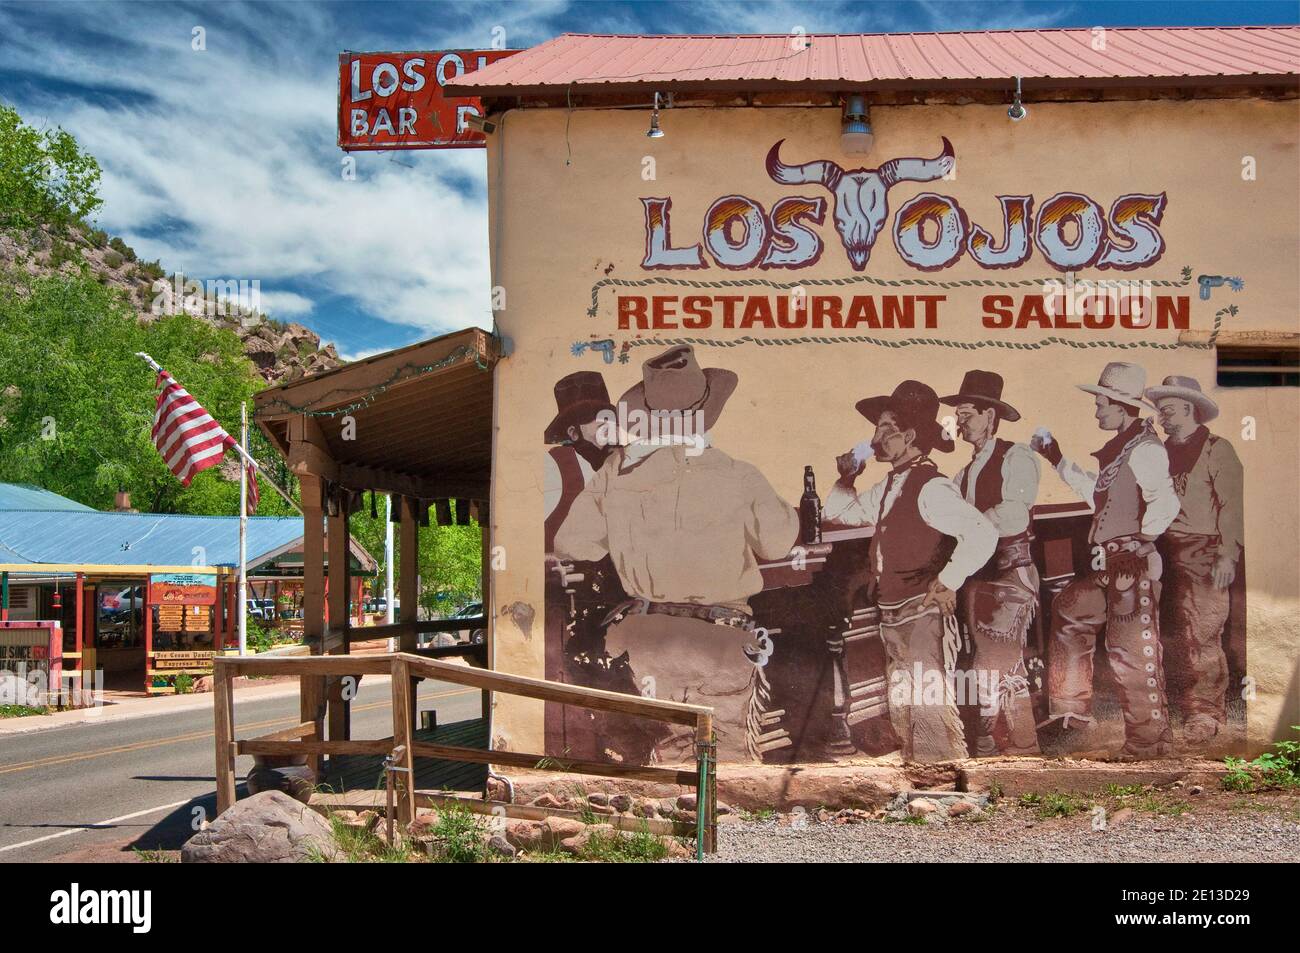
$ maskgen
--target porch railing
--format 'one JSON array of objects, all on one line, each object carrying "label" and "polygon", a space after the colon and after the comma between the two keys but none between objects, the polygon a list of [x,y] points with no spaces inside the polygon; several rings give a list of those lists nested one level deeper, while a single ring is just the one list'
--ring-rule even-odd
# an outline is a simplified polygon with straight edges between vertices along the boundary
[{"label": "porch railing", "polygon": [[[221,657],[214,660],[214,715],[218,814],[233,805],[236,797],[236,758],[240,755],[304,755],[316,763],[325,755],[386,755],[396,788],[395,809],[403,826],[415,819],[417,808],[456,803],[474,812],[533,819],[549,816],[581,817],[576,812],[416,790],[414,760],[418,757],[675,784],[695,788],[697,856],[716,850],[716,757],[711,708],[654,699],[463,666],[408,653],[374,655],[258,658]],[[606,761],[575,760],[564,757],[433,744],[415,739],[415,690],[419,679],[434,679],[467,687],[694,727],[696,760],[694,770]],[[373,740],[324,739],[325,701],[342,677],[367,675],[391,675],[393,735]],[[241,675],[299,676],[301,722],[296,726],[248,739],[235,739],[233,679]],[[647,829],[653,833],[689,833],[689,825],[671,821],[604,815],[601,820],[623,830]],[[377,807],[372,793],[352,792],[335,795],[313,795],[312,806],[322,810]]]}]

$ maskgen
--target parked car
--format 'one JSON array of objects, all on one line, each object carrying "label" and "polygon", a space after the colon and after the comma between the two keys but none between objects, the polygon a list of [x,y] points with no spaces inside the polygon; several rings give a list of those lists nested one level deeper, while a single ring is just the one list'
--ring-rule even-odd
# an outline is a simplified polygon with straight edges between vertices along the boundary
[{"label": "parked car", "polygon": [[[477,644],[484,644],[486,637],[486,632],[484,628],[477,626],[468,626],[464,629],[440,632],[428,637],[433,647],[446,647],[468,643]],[[476,621],[483,616],[483,604],[479,602],[473,602],[465,605],[446,616],[446,620],[458,620],[463,619]],[[468,640],[460,639],[461,632],[468,632]]]},{"label": "parked car", "polygon": [[[458,610],[449,618],[458,619],[478,619],[484,615],[483,602],[472,602]],[[485,628],[472,628],[470,632],[469,641],[475,644],[481,644],[485,641],[486,633]]]}]

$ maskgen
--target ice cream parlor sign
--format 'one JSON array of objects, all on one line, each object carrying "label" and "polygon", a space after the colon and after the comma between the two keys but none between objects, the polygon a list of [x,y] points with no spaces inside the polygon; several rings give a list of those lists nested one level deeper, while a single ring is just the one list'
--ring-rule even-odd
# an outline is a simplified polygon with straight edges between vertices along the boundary
[{"label": "ice cream parlor sign", "polygon": [[[647,272],[692,272],[693,281],[631,282],[656,291],[655,284],[727,287],[726,271],[773,271],[772,294],[619,293],[614,311],[618,330],[790,329],[801,330],[940,328],[946,281],[906,281],[922,293],[870,295],[817,293],[831,282],[787,280],[779,274],[809,268],[828,255],[842,255],[851,270],[869,277],[872,252],[888,240],[909,269],[936,276],[966,259],[990,273],[1018,268],[1037,258],[1062,280],[984,283],[990,286],[1031,285],[1031,293],[993,291],[982,298],[982,323],[989,329],[1188,329],[1190,296],[1154,292],[1153,284],[1123,277],[1160,261],[1166,249],[1160,227],[1166,204],[1165,192],[1128,192],[1108,199],[1066,190],[1038,200],[1034,195],[998,195],[999,220],[975,221],[955,198],[937,189],[912,195],[891,208],[893,188],[900,183],[929,183],[951,178],[957,162],[953,146],[946,137],[933,158],[897,157],[872,168],[847,168],[827,158],[796,162],[784,139],[771,145],[765,164],[767,175],[779,185],[805,188],[768,204],[744,194],[724,194],[702,209],[674,208],[672,195],[642,197],[645,251],[639,267]],[[1120,280],[1074,281],[1075,271],[1113,271]],[[864,278],[849,276],[843,283],[860,287]],[[718,282],[707,281],[707,272],[720,272]]]}]

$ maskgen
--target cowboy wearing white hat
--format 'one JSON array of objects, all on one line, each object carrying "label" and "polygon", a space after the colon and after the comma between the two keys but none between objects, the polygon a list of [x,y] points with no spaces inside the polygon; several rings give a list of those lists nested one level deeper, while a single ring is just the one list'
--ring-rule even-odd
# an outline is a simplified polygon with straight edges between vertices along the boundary
[{"label": "cowboy wearing white hat", "polygon": [[[655,697],[712,706],[720,760],[758,760],[755,734],[766,684],[761,667],[767,656],[754,652],[753,621],[748,599],[764,588],[758,561],[787,557],[799,534],[798,511],[783,501],[757,469],[711,446],[708,434],[737,385],[737,375],[722,368],[700,368],[691,346],[677,346],[644,362],[641,381],[620,398],[619,416],[629,420],[648,414],[657,414],[662,426],[680,420],[667,436],[637,439],[614,452],[574,502],[554,541],[557,554],[591,562],[610,555],[629,599],[609,615],[604,641],[611,659],[625,654],[640,688]],[[693,730],[676,726],[654,748],[659,761],[681,762],[693,758]],[[612,737],[608,745],[618,751],[621,743]]]},{"label": "cowboy wearing white hat", "polygon": [[1169,567],[1162,603],[1162,636],[1169,653],[1166,664],[1171,687],[1183,716],[1183,738],[1191,744],[1201,744],[1225,730],[1228,665],[1221,637],[1230,611],[1230,590],[1243,549],[1242,465],[1228,440],[1210,433],[1204,424],[1218,416],[1219,408],[1193,377],[1169,376],[1157,387],[1148,388],[1145,395],[1156,405],[1170,463],[1170,472],[1182,508],[1160,542]]},{"label": "cowboy wearing white hat", "polygon": [[1092,723],[1093,661],[1098,634],[1105,630],[1106,652],[1119,692],[1125,727],[1124,755],[1151,758],[1165,753],[1172,738],[1168,724],[1159,622],[1161,562],[1154,543],[1178,515],[1179,501],[1169,474],[1169,458],[1149,419],[1141,419],[1141,408],[1152,407],[1144,395],[1146,376],[1143,367],[1128,362],[1107,363],[1096,385],[1078,385],[1081,390],[1094,395],[1098,427],[1117,434],[1094,454],[1100,469],[1094,474],[1065,458],[1050,433],[1038,432],[1030,443],[1053,465],[1059,476],[1094,509],[1089,539],[1102,561],[1101,568],[1077,577],[1053,600],[1051,647],[1048,662],[1049,723],[1059,722],[1062,729]]},{"label": "cowboy wearing white hat", "polygon": [[[823,511],[825,520],[851,526],[873,526],[869,555],[887,662],[889,715],[906,761],[936,761],[967,757],[964,732],[953,689],[959,639],[956,615],[957,591],[994,553],[998,532],[928,457],[932,448],[950,452],[954,446],[937,420],[940,403],[934,390],[922,382],[906,379],[891,394],[865,398],[855,408],[876,427],[871,443],[875,458],[890,465],[890,474],[860,495],[853,486],[866,464],[853,449],[836,459],[840,477],[829,492]],[[931,701],[930,685],[943,686],[942,697]]]}]

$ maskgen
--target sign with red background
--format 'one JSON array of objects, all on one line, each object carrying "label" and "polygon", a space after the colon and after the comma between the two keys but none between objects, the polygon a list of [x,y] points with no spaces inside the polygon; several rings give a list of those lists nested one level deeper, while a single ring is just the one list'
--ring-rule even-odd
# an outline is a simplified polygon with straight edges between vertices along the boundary
[{"label": "sign with red background", "polygon": [[480,100],[475,97],[445,97],[442,90],[446,80],[474,71],[518,51],[510,50],[460,50],[433,52],[340,53],[338,99],[338,145],[346,151],[362,150],[484,148],[486,137],[466,124],[468,115],[483,115]]}]

